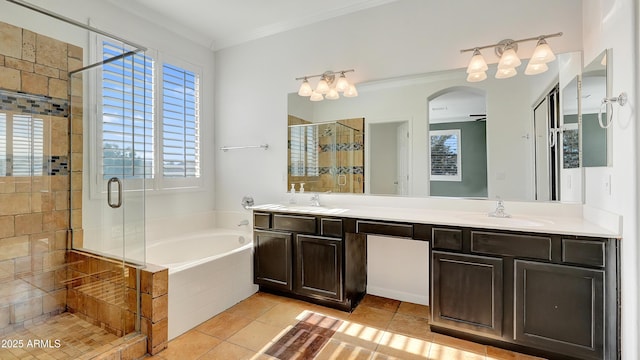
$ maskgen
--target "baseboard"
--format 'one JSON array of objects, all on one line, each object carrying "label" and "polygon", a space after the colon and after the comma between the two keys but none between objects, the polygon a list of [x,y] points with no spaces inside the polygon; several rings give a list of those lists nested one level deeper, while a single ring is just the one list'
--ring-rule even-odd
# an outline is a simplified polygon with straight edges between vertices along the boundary
[{"label": "baseboard", "polygon": [[367,293],[373,295],[379,296],[402,301],[418,304],[425,305],[429,306],[429,300],[428,296],[423,295],[419,294],[411,293],[390,289],[367,285]]}]

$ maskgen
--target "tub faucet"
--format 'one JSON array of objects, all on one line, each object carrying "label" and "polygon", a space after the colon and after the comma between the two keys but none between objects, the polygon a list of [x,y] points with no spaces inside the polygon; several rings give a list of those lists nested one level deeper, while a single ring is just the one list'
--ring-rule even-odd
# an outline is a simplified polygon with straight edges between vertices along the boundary
[{"label": "tub faucet", "polygon": [[249,221],[246,219],[242,219],[244,220],[241,220],[237,226],[239,227],[242,226],[247,226],[249,225]]},{"label": "tub faucet", "polygon": [[505,218],[509,218],[512,216],[511,215],[505,212],[505,208],[504,203],[502,199],[498,198],[497,201],[496,205],[496,209],[488,214],[490,217]]},{"label": "tub faucet", "polygon": [[320,203],[320,201],[319,194],[315,194],[311,197],[310,204],[312,206],[321,206]]}]

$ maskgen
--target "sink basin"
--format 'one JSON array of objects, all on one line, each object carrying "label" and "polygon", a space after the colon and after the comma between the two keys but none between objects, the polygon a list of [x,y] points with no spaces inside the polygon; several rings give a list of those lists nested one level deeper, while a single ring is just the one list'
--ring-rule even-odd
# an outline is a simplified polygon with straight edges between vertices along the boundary
[{"label": "sink basin", "polygon": [[517,217],[503,218],[495,217],[491,217],[486,214],[475,214],[471,215],[462,216],[463,219],[472,223],[487,225],[507,226],[520,227],[538,227],[553,224],[553,222],[549,220],[540,219],[536,219]]}]

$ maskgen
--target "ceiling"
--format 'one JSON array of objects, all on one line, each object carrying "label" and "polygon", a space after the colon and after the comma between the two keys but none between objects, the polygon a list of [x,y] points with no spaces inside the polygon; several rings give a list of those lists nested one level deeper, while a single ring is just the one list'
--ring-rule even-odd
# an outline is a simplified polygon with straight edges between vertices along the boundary
[{"label": "ceiling", "polygon": [[185,0],[108,0],[121,8],[167,28],[214,50],[220,49],[328,19],[393,2],[398,0],[334,0],[312,1],[289,0]]}]

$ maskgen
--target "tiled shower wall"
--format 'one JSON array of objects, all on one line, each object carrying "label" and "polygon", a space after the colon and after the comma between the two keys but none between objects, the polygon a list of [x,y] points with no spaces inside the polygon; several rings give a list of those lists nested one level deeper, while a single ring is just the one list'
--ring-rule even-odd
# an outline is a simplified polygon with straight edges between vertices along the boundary
[{"label": "tiled shower wall", "polygon": [[[68,114],[67,77],[68,70],[82,66],[82,49],[21,28],[0,22],[0,113],[4,114],[6,126],[17,118],[36,119],[42,127],[42,168],[31,169],[31,174],[20,173],[14,174],[11,166],[5,163],[14,161],[13,155],[7,151],[2,162],[5,170],[0,178],[0,333],[5,333],[66,310],[66,266],[67,232],[69,228],[69,213],[72,208],[80,209],[81,203],[69,204]],[[4,133],[5,143],[11,142],[14,138]],[[37,95],[23,97],[15,92]]]}]

